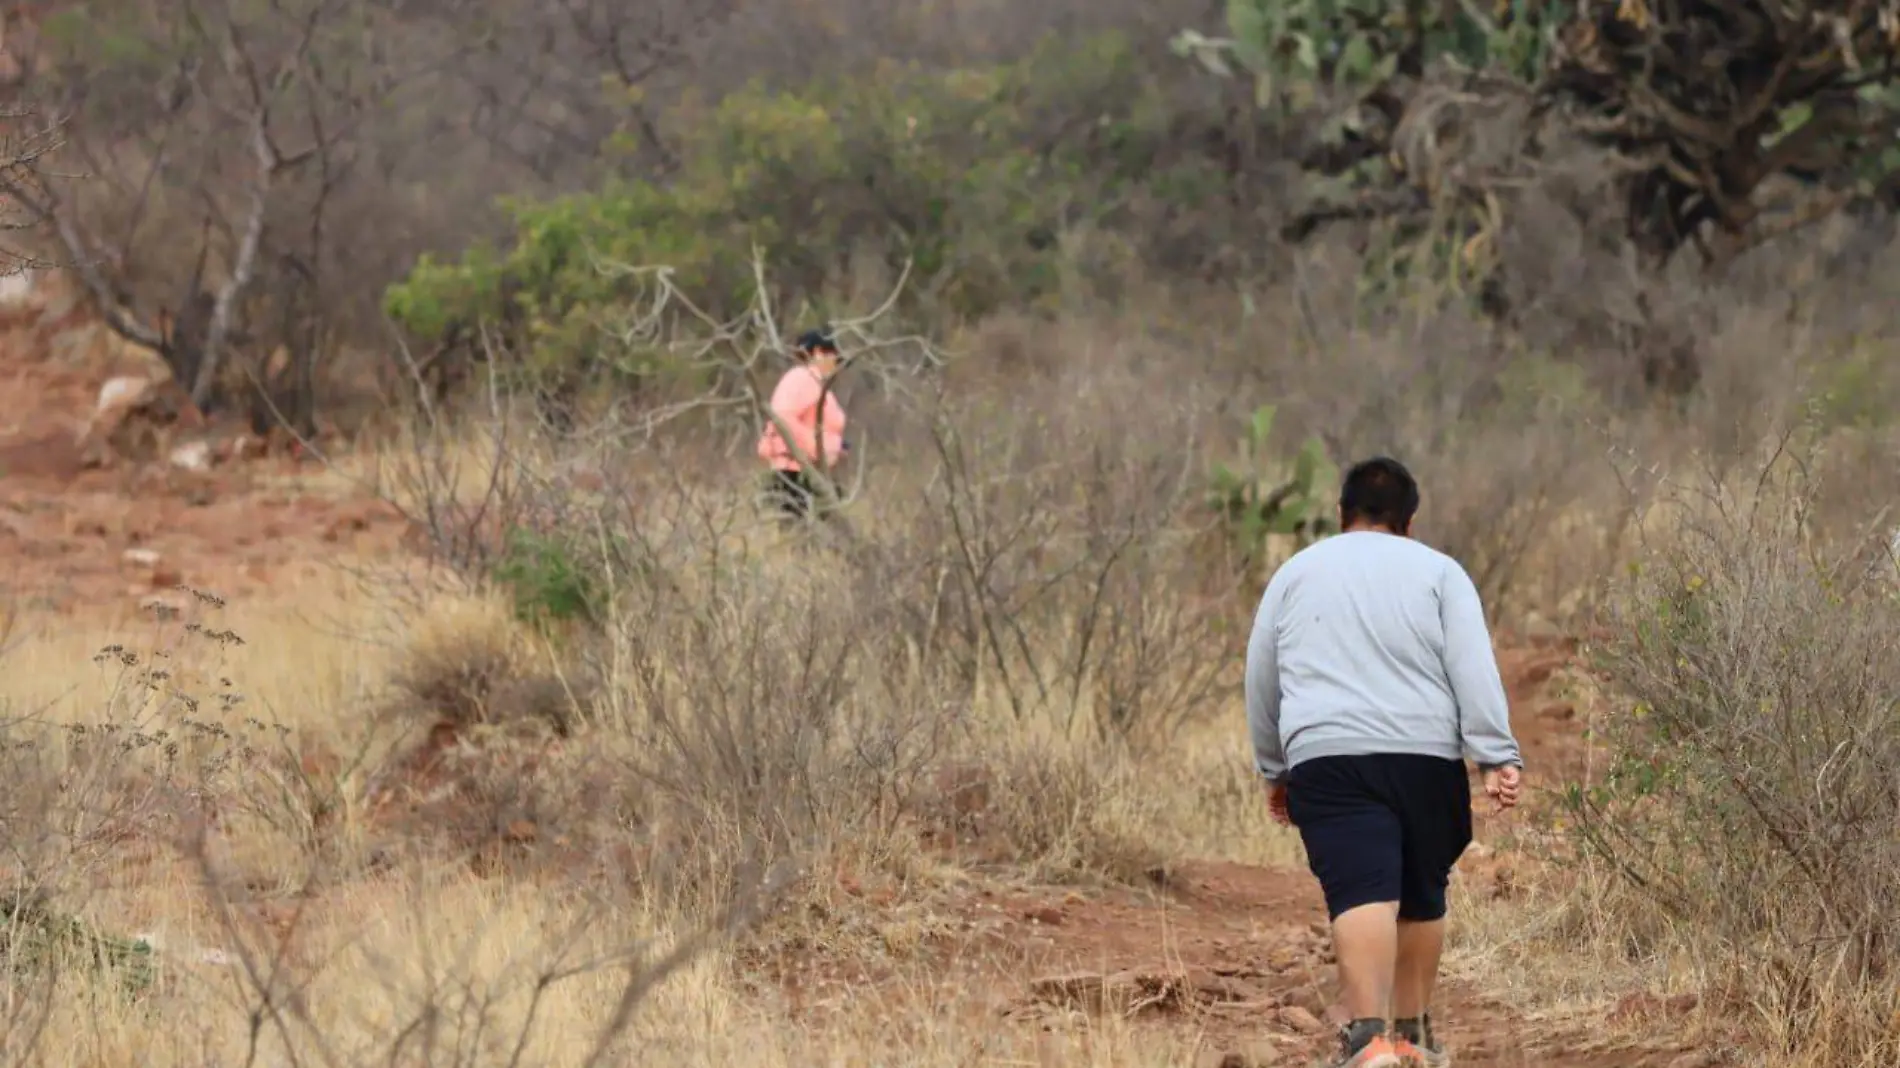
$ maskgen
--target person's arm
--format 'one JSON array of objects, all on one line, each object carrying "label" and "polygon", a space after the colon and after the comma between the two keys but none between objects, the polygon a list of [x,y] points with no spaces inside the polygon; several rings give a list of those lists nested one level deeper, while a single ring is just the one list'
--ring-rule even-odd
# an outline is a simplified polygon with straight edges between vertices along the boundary
[{"label": "person's arm", "polygon": [[1279,785],[1285,783],[1287,772],[1286,757],[1279,727],[1281,694],[1275,621],[1278,590],[1270,583],[1257,613],[1247,650],[1244,688],[1245,700],[1257,771],[1272,784]]},{"label": "person's arm", "polygon": [[822,426],[823,454],[821,461],[824,466],[834,465],[845,452],[847,447],[845,440],[846,414],[841,399],[828,384],[821,388],[820,399],[816,402],[819,409],[813,420]]},{"label": "person's arm", "polygon": [[1483,771],[1522,766],[1521,751],[1510,726],[1508,702],[1479,595],[1467,572],[1454,561],[1447,566],[1441,585],[1441,614],[1445,637],[1444,655],[1446,671],[1458,709],[1462,740],[1467,753]]}]

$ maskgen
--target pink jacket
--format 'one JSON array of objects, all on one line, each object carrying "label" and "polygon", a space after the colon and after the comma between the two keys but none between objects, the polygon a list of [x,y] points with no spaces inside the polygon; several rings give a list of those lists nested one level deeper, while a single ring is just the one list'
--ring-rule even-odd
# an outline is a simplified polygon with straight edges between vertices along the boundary
[{"label": "pink jacket", "polygon": [[[790,369],[782,376],[771,397],[770,408],[791,430],[797,446],[804,454],[828,467],[835,464],[843,451],[846,414],[838,396],[826,391],[824,381],[812,367],[801,365]],[[779,471],[798,471],[799,464],[774,423],[768,419],[757,446],[758,456]],[[818,439],[822,398],[823,439],[821,452]]]}]

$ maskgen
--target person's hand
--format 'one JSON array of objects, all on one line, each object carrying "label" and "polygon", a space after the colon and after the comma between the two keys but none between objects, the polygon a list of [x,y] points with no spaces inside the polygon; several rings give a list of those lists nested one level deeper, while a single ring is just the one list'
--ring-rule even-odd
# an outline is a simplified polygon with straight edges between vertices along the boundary
[{"label": "person's hand", "polygon": [[1519,801],[1522,782],[1522,769],[1516,766],[1506,766],[1484,772],[1483,783],[1485,792],[1496,804],[1497,810],[1501,812],[1515,807]]},{"label": "person's hand", "polygon": [[1292,826],[1287,799],[1287,788],[1285,784],[1268,782],[1267,787],[1269,814],[1274,823],[1283,826]]}]

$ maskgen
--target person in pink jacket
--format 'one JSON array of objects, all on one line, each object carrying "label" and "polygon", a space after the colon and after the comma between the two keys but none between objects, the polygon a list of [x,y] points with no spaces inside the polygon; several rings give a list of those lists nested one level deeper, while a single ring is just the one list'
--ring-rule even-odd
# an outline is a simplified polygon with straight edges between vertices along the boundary
[{"label": "person in pink jacket", "polygon": [[801,455],[828,474],[850,450],[845,436],[846,414],[840,399],[831,391],[831,378],[839,367],[840,355],[835,340],[827,329],[809,331],[799,338],[795,351],[798,363],[783,374],[770,399],[771,413],[790,430],[795,452],[773,420],[767,419],[757,446],[758,456],[771,467],[767,493],[774,504],[787,518],[800,519],[811,513],[819,489],[800,459]]}]

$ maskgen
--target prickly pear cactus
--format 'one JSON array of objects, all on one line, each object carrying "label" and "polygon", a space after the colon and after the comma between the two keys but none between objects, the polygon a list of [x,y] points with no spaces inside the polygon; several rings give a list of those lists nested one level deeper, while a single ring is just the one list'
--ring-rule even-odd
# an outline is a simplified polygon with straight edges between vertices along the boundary
[{"label": "prickly pear cactus", "polygon": [[1218,464],[1210,474],[1210,506],[1225,519],[1231,540],[1250,570],[1267,560],[1272,542],[1290,540],[1294,551],[1337,531],[1335,515],[1338,471],[1317,438],[1308,438],[1290,464],[1273,459],[1270,440],[1276,409],[1271,404],[1255,410],[1247,436],[1240,444],[1241,460],[1235,465]]}]

